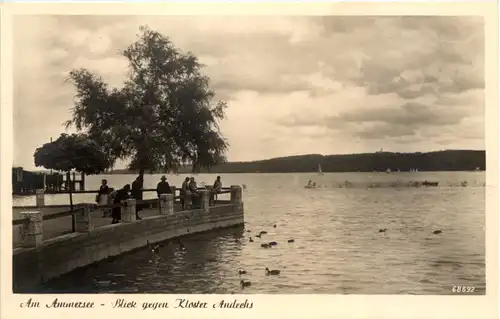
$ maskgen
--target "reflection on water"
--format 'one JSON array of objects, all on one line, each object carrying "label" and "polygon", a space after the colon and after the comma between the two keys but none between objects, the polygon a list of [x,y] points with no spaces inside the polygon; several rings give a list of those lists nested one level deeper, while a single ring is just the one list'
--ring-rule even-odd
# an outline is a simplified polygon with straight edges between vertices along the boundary
[{"label": "reflection on water", "polygon": [[[81,269],[50,282],[43,287],[44,292],[161,293],[241,293],[240,279],[250,280],[253,285],[245,288],[244,293],[415,294],[452,294],[453,285],[476,286],[475,293],[485,294],[485,238],[484,234],[485,188],[444,186],[423,188],[322,188],[311,190],[302,188],[312,178],[319,184],[330,184],[347,180],[356,183],[377,181],[381,183],[403,178],[405,174],[351,174],[310,174],[253,174],[223,175],[224,184],[248,184],[243,196],[245,204],[245,227],[187,236],[180,239],[186,250],[182,250],[176,241],[162,243],[157,257],[145,248]],[[442,186],[467,180],[469,185],[484,183],[484,173],[416,173],[408,175],[407,180],[438,180]],[[134,176],[107,176],[111,184],[123,184]],[[282,270],[280,276],[265,276],[265,267]],[[197,180],[210,184],[216,175],[198,175]],[[262,248],[260,244],[276,240],[277,245],[271,248]],[[147,176],[146,183],[154,185],[158,176]],[[87,182],[91,187],[97,187],[100,176]],[[176,186],[184,175],[170,178]],[[268,231],[260,239],[255,236],[261,231]],[[238,269],[245,269],[248,274],[238,275]],[[54,195],[53,202],[66,200]],[[442,230],[441,234],[433,234],[433,230]]]}]

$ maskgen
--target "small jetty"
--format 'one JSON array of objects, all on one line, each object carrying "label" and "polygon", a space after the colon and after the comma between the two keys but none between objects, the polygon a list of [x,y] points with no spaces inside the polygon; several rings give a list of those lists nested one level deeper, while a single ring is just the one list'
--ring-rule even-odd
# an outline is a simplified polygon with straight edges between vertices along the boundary
[{"label": "small jetty", "polygon": [[33,172],[24,170],[23,167],[12,167],[12,181],[13,191],[12,195],[17,196],[28,196],[35,195],[38,190],[43,190],[45,194],[60,194],[69,193],[70,189],[74,192],[81,192],[85,191],[85,177],[84,173],[78,174],[74,172],[63,174],[56,172],[52,173],[47,171]]}]

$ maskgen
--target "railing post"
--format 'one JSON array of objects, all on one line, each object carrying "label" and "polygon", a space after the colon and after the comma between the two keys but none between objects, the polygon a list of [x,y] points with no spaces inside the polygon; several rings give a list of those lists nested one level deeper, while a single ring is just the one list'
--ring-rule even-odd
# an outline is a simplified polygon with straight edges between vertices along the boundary
[{"label": "railing post", "polygon": [[209,203],[209,205],[214,205],[215,203],[215,194],[213,190],[213,186],[209,185],[208,185],[205,187],[208,193]]},{"label": "railing post", "polygon": [[37,247],[41,245],[43,241],[43,213],[40,211],[29,211],[25,212],[21,212],[20,214],[22,218],[28,219],[28,222],[24,224],[21,229],[21,246],[26,248],[30,248]]},{"label": "railing post", "polygon": [[44,189],[38,189],[34,192],[36,192],[36,205],[37,207],[41,207],[45,206],[44,195]]},{"label": "railing post", "polygon": [[[107,194],[100,194],[99,197],[98,205],[107,205],[109,201],[109,197],[112,197]],[[106,213],[108,209],[104,208],[102,208],[98,210],[100,210],[102,214],[102,217],[107,217],[107,215]]]},{"label": "railing post", "polygon": [[75,214],[76,224],[75,231],[79,233],[86,233],[90,231],[95,227],[92,223],[92,205],[87,204],[83,204],[83,206],[78,213]]},{"label": "railing post", "polygon": [[209,213],[210,207],[210,191],[204,190],[200,190],[199,193],[200,193],[201,207],[204,211],[204,212]]},{"label": "railing post", "polygon": [[[106,202],[105,201],[104,205],[112,205],[114,204],[113,197],[110,195],[114,190],[113,188],[110,188],[110,192],[111,193],[107,195]],[[111,217],[112,213],[112,208],[107,208],[109,209],[103,209],[103,217]]]},{"label": "railing post", "polygon": [[233,208],[235,212],[243,212],[242,192],[242,190],[241,186],[237,185],[231,185],[230,189],[231,193],[230,201],[234,206],[234,208]]},{"label": "railing post", "polygon": [[242,191],[241,186],[237,185],[231,185],[230,187],[231,195],[230,199],[232,204],[238,204],[242,202]]},{"label": "railing post", "polygon": [[126,199],[125,204],[125,205],[121,207],[121,221],[126,222],[132,222],[136,221],[136,199]]},{"label": "railing post", "polygon": [[172,194],[160,194],[160,206],[159,204],[160,210],[160,214],[163,215],[172,215],[174,212],[174,195]]}]

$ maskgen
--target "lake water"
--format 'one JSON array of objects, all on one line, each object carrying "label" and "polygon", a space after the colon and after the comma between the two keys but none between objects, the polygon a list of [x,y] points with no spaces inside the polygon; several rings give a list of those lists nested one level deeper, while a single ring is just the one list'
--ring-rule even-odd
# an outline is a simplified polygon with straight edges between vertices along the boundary
[{"label": "lake water", "polygon": [[[232,174],[222,175],[224,186],[235,184],[247,184],[243,194],[246,223],[244,227],[190,236],[181,239],[187,249],[181,252],[177,244],[163,243],[160,253],[161,261],[150,262],[151,254],[148,249],[141,249],[70,273],[48,283],[43,288],[45,292],[112,293],[242,293],[239,284],[241,278],[252,281],[252,286],[244,289],[244,293],[300,294],[315,293],[340,294],[451,294],[454,285],[475,286],[477,294],[485,294],[485,172],[423,172],[419,173],[327,173],[323,175],[311,174]],[[133,181],[134,175],[89,176],[87,183],[87,189],[97,189],[101,178],[107,178],[111,186],[120,187]],[[411,180],[439,181],[439,187],[406,187],[406,183]],[[67,195],[46,196],[46,204],[67,203]],[[146,175],[145,187],[154,188],[161,175]],[[196,176],[198,182],[212,184],[216,175],[202,174]],[[265,276],[265,267],[282,270],[280,276]],[[186,175],[168,177],[172,185],[179,186]],[[76,202],[93,200],[94,194],[76,195]],[[270,249],[260,248],[260,242],[277,241],[278,245]],[[262,230],[269,233],[250,243],[249,237]],[[34,205],[34,198],[16,199],[17,204]],[[304,189],[310,178],[320,186],[316,189]],[[247,270],[247,275],[238,276],[239,268]],[[350,187],[338,187],[348,180]],[[462,181],[468,181],[467,187],[459,186]],[[441,234],[433,234],[433,230],[442,230]],[[378,233],[382,228],[387,228],[386,233]],[[146,199],[154,194],[145,194]],[[295,243],[286,243],[293,238]]]}]

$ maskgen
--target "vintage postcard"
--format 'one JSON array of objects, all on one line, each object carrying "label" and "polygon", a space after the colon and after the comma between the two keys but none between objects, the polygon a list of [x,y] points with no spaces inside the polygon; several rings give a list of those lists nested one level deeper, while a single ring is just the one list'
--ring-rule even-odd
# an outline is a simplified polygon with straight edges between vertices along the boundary
[{"label": "vintage postcard", "polygon": [[279,318],[495,318],[498,295],[498,34],[497,3],[371,3],[179,4],[7,4],[2,7],[2,103],[1,108],[2,220],[2,318],[145,316],[181,318],[261,317]]}]

